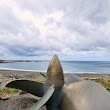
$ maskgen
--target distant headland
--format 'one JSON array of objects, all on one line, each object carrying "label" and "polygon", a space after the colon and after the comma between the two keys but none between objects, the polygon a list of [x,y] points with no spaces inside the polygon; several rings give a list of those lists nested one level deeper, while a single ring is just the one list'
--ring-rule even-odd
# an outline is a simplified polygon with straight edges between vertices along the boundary
[{"label": "distant headland", "polygon": [[39,60],[40,61],[32,60],[1,60],[0,58],[0,63],[8,63],[21,62],[43,62]]}]

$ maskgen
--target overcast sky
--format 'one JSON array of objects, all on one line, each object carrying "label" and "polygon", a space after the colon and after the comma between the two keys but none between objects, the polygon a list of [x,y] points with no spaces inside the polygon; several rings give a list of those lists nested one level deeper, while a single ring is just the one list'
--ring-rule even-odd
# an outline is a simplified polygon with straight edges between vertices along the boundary
[{"label": "overcast sky", "polygon": [[0,0],[0,58],[3,59],[32,59],[36,60],[41,59],[50,59],[55,53],[59,56],[61,60],[110,60],[110,0]]}]

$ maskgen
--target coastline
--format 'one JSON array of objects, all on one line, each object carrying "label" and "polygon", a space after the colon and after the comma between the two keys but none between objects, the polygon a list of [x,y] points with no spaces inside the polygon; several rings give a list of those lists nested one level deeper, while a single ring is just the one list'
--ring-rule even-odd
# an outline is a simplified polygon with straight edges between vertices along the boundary
[{"label": "coastline", "polygon": [[[17,69],[11,69],[7,68],[3,69],[5,68],[0,68],[0,81],[3,82],[1,86],[2,89],[5,88],[6,84],[12,81],[12,80],[21,79],[26,79],[35,81],[44,82],[45,80],[46,72],[42,71],[41,72],[39,71],[33,70],[29,70],[19,69],[21,70]],[[102,74],[98,73],[90,72],[91,73],[87,72],[77,72],[79,73],[75,72],[77,73],[65,73],[65,75],[72,74],[74,74],[79,77],[83,79],[91,79],[89,80],[93,79],[91,80],[97,79],[106,80],[110,80],[110,73],[100,73]]]},{"label": "coastline", "polygon": [[[9,77],[8,76],[18,75],[17,76],[26,78],[26,76],[31,76],[35,75],[37,77],[33,77],[35,78],[33,79],[38,78],[41,76],[43,77],[43,74],[45,76],[46,75],[46,71],[42,71],[32,70],[18,69],[3,68],[0,68],[0,78],[2,76],[6,77],[5,76]],[[79,77],[84,79],[85,78],[95,78],[106,79],[110,79],[110,72],[72,72],[74,73],[70,72],[67,72],[63,74],[74,74],[78,76]]]},{"label": "coastline", "polygon": [[[3,69],[5,68],[0,68],[0,81],[2,82],[1,89],[5,88],[6,84],[7,84],[12,81],[18,79],[26,79],[40,82],[44,82],[45,80],[46,72],[42,72],[34,70],[28,70],[28,71],[26,70],[12,69],[7,68]],[[90,72],[91,73],[87,72],[77,72],[79,73],[75,72],[77,73],[65,73],[65,75],[72,74],[74,74],[79,77],[83,79],[96,80],[94,79],[98,80],[96,79],[104,80],[108,80],[109,82],[110,78],[110,73],[100,73],[102,74],[98,73]]]},{"label": "coastline", "polygon": [[[0,67],[0,81],[4,82],[3,83],[1,87],[2,88],[4,88],[6,84],[12,81],[12,80],[21,79],[26,79],[35,81],[44,82],[45,80],[46,72],[43,71],[39,72],[41,71],[31,70],[25,70],[21,69],[23,70],[19,69],[21,70],[17,69],[13,69],[5,68],[6,69],[2,68],[2,70]],[[65,73],[65,75],[72,74],[74,74],[79,77],[83,79],[97,79],[110,80],[110,73],[100,73],[102,74],[98,73],[90,72],[91,73],[87,72],[77,72],[79,73],[75,72],[77,73]]]},{"label": "coastline", "polygon": [[[20,103],[22,102],[25,106],[25,101],[28,107],[33,105],[38,99],[38,97],[26,93],[22,94],[20,94],[24,92],[19,90],[16,91],[16,89],[11,89],[5,88],[6,84],[7,84],[12,81],[14,80],[21,79],[27,79],[40,82],[44,83],[45,82],[45,78],[46,72],[30,71],[28,71],[24,70],[20,71],[16,69],[13,70],[3,69],[4,68],[0,69],[0,81],[2,82],[0,94],[0,105],[2,105],[2,109],[0,110],[4,110],[5,104],[9,105],[8,106],[15,102],[16,104],[16,110],[19,110],[20,106],[19,102]],[[74,74],[83,79],[90,80],[97,82],[103,86],[110,92],[110,74],[104,73],[105,74],[95,73],[84,73],[86,72],[82,73],[82,72],[80,73],[73,73]],[[44,106],[39,110],[45,110],[45,106]],[[71,73],[64,73],[66,74],[64,75],[73,74]],[[23,110],[25,110],[24,108]],[[3,98],[5,99],[2,99]]]}]

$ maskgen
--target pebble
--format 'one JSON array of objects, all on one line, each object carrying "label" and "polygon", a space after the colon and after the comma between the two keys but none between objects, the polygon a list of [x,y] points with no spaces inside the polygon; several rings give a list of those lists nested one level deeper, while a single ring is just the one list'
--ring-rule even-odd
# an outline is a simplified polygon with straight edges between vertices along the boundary
[{"label": "pebble", "polygon": [[[0,100],[0,110],[27,110],[37,102],[37,98],[35,97],[30,96],[32,95],[17,95],[19,96],[14,96],[10,98],[7,100]],[[41,108],[41,109],[38,110],[46,110],[46,108],[44,107]]]}]

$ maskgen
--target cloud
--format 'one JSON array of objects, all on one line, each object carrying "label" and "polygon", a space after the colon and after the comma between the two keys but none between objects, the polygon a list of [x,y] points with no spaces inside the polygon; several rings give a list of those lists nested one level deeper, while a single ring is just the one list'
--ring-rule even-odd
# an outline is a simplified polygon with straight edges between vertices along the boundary
[{"label": "cloud", "polygon": [[10,59],[10,55],[15,56],[20,56],[20,58],[24,57],[40,56],[44,56],[45,54],[49,56],[55,53],[65,56],[77,56],[100,55],[109,55],[110,53],[110,30],[110,13],[109,15],[110,7],[110,1],[108,0],[84,0],[86,1],[80,0],[59,0],[61,1],[55,0],[48,0],[44,1],[36,0],[18,0],[20,1],[14,0],[6,0],[8,1],[1,0],[0,5],[0,55],[1,57],[5,56]]}]

